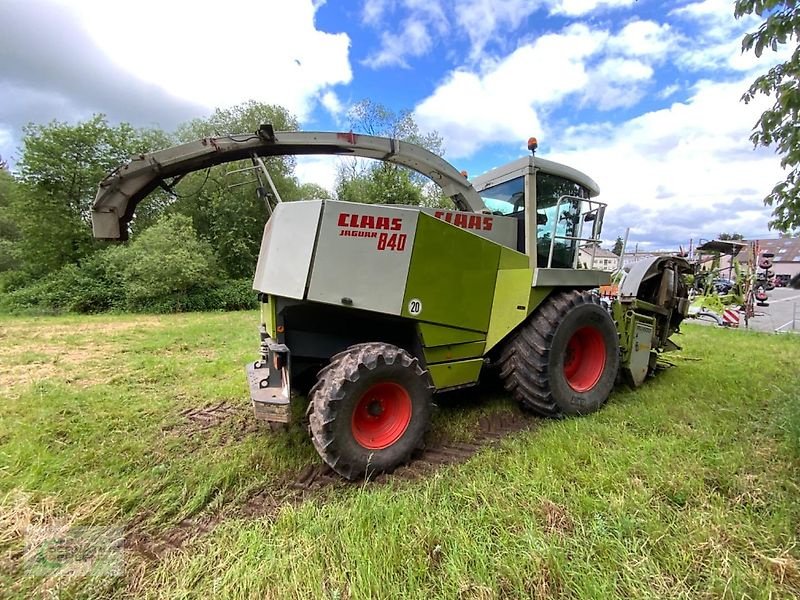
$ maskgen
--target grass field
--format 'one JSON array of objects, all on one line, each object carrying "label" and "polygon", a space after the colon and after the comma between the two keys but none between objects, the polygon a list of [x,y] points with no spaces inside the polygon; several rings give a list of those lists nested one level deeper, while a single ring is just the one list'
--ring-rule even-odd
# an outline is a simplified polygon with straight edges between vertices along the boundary
[{"label": "grass field", "polygon": [[[0,319],[0,597],[477,598],[787,598],[800,596],[800,398],[800,339],[686,325],[675,365],[637,391],[618,389],[605,409],[593,416],[557,422],[532,419],[530,427],[481,450],[469,460],[427,471],[423,477],[357,485],[330,485],[308,495],[287,491],[287,483],[306,467],[320,462],[300,424],[280,434],[253,425],[241,366],[256,355],[256,313]],[[499,392],[481,391],[441,397],[431,440],[470,440],[484,415],[518,410]],[[97,553],[80,549],[107,533],[124,539],[124,549],[106,553],[114,570],[102,571]]]}]

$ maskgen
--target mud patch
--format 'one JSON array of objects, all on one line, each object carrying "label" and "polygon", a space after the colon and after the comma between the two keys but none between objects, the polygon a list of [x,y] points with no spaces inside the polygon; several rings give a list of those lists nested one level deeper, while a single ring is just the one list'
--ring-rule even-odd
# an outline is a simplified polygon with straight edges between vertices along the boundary
[{"label": "mud patch", "polygon": [[156,561],[182,548],[187,541],[210,532],[222,521],[222,514],[197,519],[185,519],[167,532],[158,536],[151,535],[138,531],[130,531],[126,534],[123,547],[125,552],[133,554],[147,561]]},{"label": "mud patch", "polygon": [[[381,474],[367,481],[366,485],[380,485],[392,480],[414,480],[427,476],[441,466],[459,464],[467,461],[481,449],[496,443],[511,434],[531,428],[540,421],[521,412],[506,411],[479,418],[478,430],[473,440],[469,442],[443,443],[429,446],[413,455],[411,463],[400,466],[393,473]],[[342,478],[325,464],[307,468],[291,483],[293,488],[306,491],[313,491],[341,483],[345,485],[365,485],[363,480],[350,482]]]},{"label": "mud patch", "polygon": [[254,419],[249,405],[224,400],[217,403],[203,407],[191,407],[183,410],[179,414],[182,418],[182,422],[176,425],[165,428],[164,431],[172,435],[192,438],[209,434],[218,429],[222,429],[221,442],[233,441],[238,440],[249,434],[257,432],[259,428],[258,422]]},{"label": "mud patch", "polygon": [[544,500],[540,508],[540,513],[544,523],[546,533],[554,533],[560,535],[566,535],[570,533],[574,530],[574,521],[567,511],[566,508],[549,500]]},{"label": "mud patch", "polygon": [[[443,466],[464,463],[482,449],[494,445],[509,435],[534,428],[540,420],[518,411],[507,411],[479,418],[477,433],[472,441],[433,445],[418,452],[409,464],[398,467],[393,473],[380,475],[369,480],[351,481],[345,480],[326,465],[309,465],[272,489],[256,492],[237,509],[220,512],[212,516],[185,520],[160,537],[131,532],[126,538],[125,548],[150,561],[154,561],[180,549],[189,541],[211,531],[218,524],[227,518],[249,518],[274,519],[283,508],[298,505],[310,499],[322,499],[332,491],[358,486],[381,486],[393,481],[414,481],[428,476]],[[223,402],[210,407],[185,411],[184,417],[200,422],[203,431],[234,417],[242,408]]]}]

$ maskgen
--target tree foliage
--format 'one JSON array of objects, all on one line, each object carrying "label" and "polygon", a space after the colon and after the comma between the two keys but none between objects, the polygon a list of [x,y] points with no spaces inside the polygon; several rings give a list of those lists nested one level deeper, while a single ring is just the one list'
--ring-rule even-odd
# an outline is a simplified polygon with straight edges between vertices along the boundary
[{"label": "tree foliage", "polygon": [[618,236],[611,251],[618,256],[622,255],[624,242],[622,237]]},{"label": "tree foliage", "polygon": [[724,232],[719,234],[718,239],[725,241],[732,241],[743,240],[744,238],[743,234],[735,232],[731,233]]},{"label": "tree foliage", "polygon": [[193,289],[213,286],[220,275],[215,255],[210,244],[199,238],[192,225],[191,219],[183,215],[169,215],[142,233],[129,246],[117,246],[109,252],[108,261],[112,270],[119,275],[124,290],[127,308],[144,308],[168,298],[185,299]]},{"label": "tree foliage", "polygon": [[[437,206],[442,205],[443,199],[439,189],[424,176],[403,167],[384,161],[365,161],[361,159],[352,159],[341,164],[338,170],[336,193],[338,199],[353,202]],[[351,108],[348,114],[352,131],[376,136],[389,137],[417,144],[438,155],[443,154],[443,140],[437,132],[422,132],[409,110],[395,112],[380,104],[367,100],[362,100]]]},{"label": "tree foliage", "polygon": [[773,106],[761,115],[750,138],[756,146],[773,146],[781,158],[781,165],[789,171],[785,180],[777,184],[765,198],[765,203],[773,207],[773,218],[770,225],[784,231],[800,227],[800,131],[798,127],[800,107],[800,8],[794,0],[736,0],[735,13],[736,18],[753,14],[763,18],[763,22],[756,31],[745,35],[742,42],[743,53],[751,51],[759,58],[765,50],[775,51],[787,44],[794,44],[795,48],[788,60],[773,67],[757,78],[742,97],[747,104],[759,95],[774,97]]},{"label": "tree foliage", "polygon": [[46,125],[26,126],[20,161],[16,164],[18,187],[10,196],[9,211],[20,234],[17,251],[24,257],[24,269],[34,276],[40,276],[87,257],[98,246],[92,237],[90,219],[91,206],[100,180],[132,155],[148,151],[168,144],[168,137],[162,131],[137,129],[126,123],[111,126],[103,115],[96,115],[89,120],[75,125],[54,121]]},{"label": "tree foliage", "polygon": [[[178,197],[168,211],[189,216],[197,233],[211,243],[223,269],[229,276],[236,278],[252,276],[258,254],[262,233],[268,214],[263,202],[255,193],[255,175],[251,172],[231,173],[236,170],[252,166],[250,160],[218,166],[206,171],[189,174],[176,188]],[[207,119],[196,119],[180,127],[177,136],[182,142],[204,137],[229,133],[255,133],[262,123],[271,123],[276,130],[297,130],[298,120],[283,107],[251,101],[228,109],[218,109]],[[295,160],[292,156],[270,157],[264,161],[281,198],[286,201],[297,200],[301,195],[299,185],[294,176]]]}]

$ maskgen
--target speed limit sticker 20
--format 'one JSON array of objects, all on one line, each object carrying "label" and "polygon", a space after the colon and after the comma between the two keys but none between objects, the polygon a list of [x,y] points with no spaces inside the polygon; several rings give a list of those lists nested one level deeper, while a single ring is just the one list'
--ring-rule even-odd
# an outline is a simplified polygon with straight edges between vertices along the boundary
[{"label": "speed limit sticker 20", "polygon": [[418,316],[422,311],[422,304],[421,300],[417,298],[414,298],[409,301],[408,306],[408,311],[410,315],[414,316]]}]

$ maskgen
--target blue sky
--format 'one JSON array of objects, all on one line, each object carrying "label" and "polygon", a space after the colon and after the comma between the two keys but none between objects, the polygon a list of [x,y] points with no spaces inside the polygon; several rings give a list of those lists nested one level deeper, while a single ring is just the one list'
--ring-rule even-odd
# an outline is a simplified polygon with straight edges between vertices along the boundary
[{"label": "blue sky", "polygon": [[[746,107],[739,99],[752,79],[783,55],[774,53],[757,60],[740,52],[742,34],[757,27],[758,21],[733,19],[733,0],[490,0],[229,1],[141,0],[135,4],[95,0],[0,0],[0,154],[13,157],[24,122],[74,121],[102,111],[112,119],[172,129],[177,123],[250,98],[284,105],[299,117],[303,129],[345,129],[348,106],[366,97],[396,110],[411,109],[423,129],[441,133],[450,162],[474,175],[525,154],[525,140],[533,134],[540,140],[540,155],[583,169],[601,185],[601,199],[609,203],[603,237],[610,241],[631,226],[631,240],[643,249],[673,247],[730,230],[753,237],[775,236],[767,231],[769,211],[760,200],[782,176],[778,158],[769,150],[754,151],[747,137],[760,111],[767,106],[762,100]],[[301,158],[297,173],[301,179],[333,187],[337,158]]]}]

